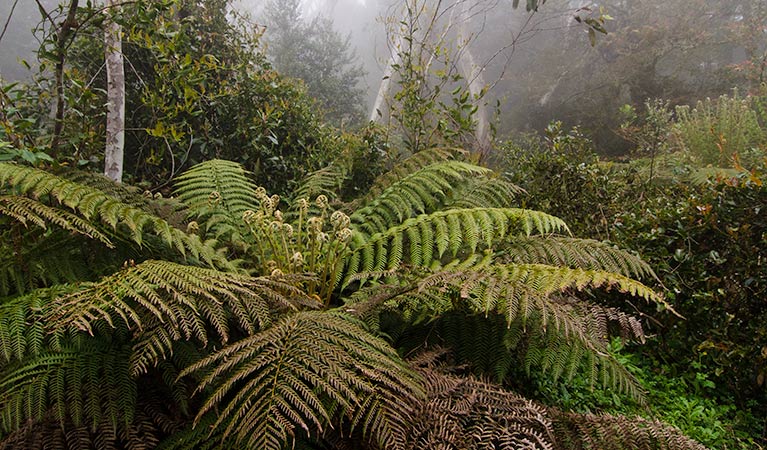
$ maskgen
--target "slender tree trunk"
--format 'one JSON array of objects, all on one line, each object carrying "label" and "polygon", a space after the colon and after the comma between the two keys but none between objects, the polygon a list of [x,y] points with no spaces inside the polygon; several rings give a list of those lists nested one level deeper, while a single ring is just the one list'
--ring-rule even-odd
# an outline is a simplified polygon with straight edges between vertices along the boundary
[{"label": "slender tree trunk", "polygon": [[[124,61],[121,43],[121,26],[110,18],[107,23],[105,33],[107,81],[107,97],[108,103],[107,107],[106,130],[105,163],[105,175],[109,178],[118,183],[122,181],[124,151],[125,97]],[[110,7],[108,14],[112,17],[116,14],[117,2],[120,0],[107,0]]]},{"label": "slender tree trunk", "polygon": [[461,12],[459,36],[465,40],[464,48],[460,49],[459,62],[459,69],[467,82],[473,105],[476,109],[476,126],[474,134],[477,145],[477,151],[481,158],[486,158],[491,150],[490,127],[487,109],[483,99],[485,94],[484,90],[486,85],[482,70],[476,63],[470,48],[470,32],[468,28],[470,2],[466,1],[463,5]]},{"label": "slender tree trunk", "polygon": [[[54,77],[55,77],[55,93],[56,103],[53,135],[51,143],[51,153],[54,158],[57,153],[63,130],[63,124],[65,109],[64,92],[64,71],[66,51],[69,39],[72,37],[73,30],[77,25],[76,16],[79,0],[71,0],[68,8],[68,12],[66,17],[59,27],[56,40],[56,61]],[[41,13],[48,17],[48,13],[40,6]],[[51,26],[55,26],[55,22],[51,22]]]},{"label": "slender tree trunk", "polygon": [[369,120],[375,123],[380,123],[386,117],[388,117],[388,108],[386,103],[389,93],[395,66],[401,64],[401,55],[403,42],[404,42],[401,32],[397,37],[390,50],[390,54],[376,98],[373,105]]}]

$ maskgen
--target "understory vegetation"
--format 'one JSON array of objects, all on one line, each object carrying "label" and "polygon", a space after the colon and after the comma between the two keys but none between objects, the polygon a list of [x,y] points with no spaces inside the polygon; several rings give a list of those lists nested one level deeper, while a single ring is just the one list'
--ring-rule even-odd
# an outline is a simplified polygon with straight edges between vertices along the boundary
[{"label": "understory vegetation", "polygon": [[[767,444],[767,88],[730,92],[686,106],[655,98],[611,112],[623,121],[614,134],[633,148],[627,158],[606,160],[583,130],[554,121],[543,132],[494,140],[491,148],[472,148],[477,98],[460,86],[446,95],[462,78],[443,73],[439,90],[426,91],[427,78],[399,83],[392,114],[409,120],[337,129],[361,121],[360,104],[321,111],[344,87],[305,83],[275,71],[261,41],[265,31],[229,14],[226,0],[128,2],[115,17],[125,31],[122,51],[131,68],[126,74],[125,176],[121,184],[102,177],[106,80],[101,67],[105,48],[91,37],[103,31],[102,11],[88,3],[75,11],[78,29],[72,36],[54,32],[70,17],[63,5],[42,30],[41,69],[31,83],[2,83],[0,125],[0,449],[402,449],[756,449]],[[321,22],[332,38],[311,41],[337,46],[339,59],[349,64],[348,44]],[[397,69],[412,76],[420,62],[408,56]],[[339,77],[354,88],[355,65]],[[280,43],[301,41],[302,25]],[[63,101],[62,116],[50,115],[50,104]]]}]

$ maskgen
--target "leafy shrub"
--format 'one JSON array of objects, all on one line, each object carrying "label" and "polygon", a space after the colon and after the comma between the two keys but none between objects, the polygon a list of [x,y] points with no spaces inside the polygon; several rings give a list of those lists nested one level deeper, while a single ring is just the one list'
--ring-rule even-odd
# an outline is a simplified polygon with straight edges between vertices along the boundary
[{"label": "leafy shrub", "polygon": [[[677,405],[671,400],[653,410],[659,417],[669,413],[668,419],[715,447],[737,437],[748,448],[749,439],[765,444],[758,422],[767,417],[765,337],[767,318],[767,273],[763,256],[767,247],[767,192],[760,171],[742,172],[736,176],[692,184],[687,181],[691,168],[683,161],[667,157],[664,176],[648,183],[638,164],[606,164],[591,157],[573,158],[567,153],[556,153],[549,144],[521,154],[514,148],[508,173],[531,195],[523,202],[530,207],[556,211],[576,230],[586,236],[604,238],[636,251],[657,269],[659,288],[664,289],[671,305],[684,319],[638,306],[656,338],[650,340],[646,357],[638,361],[652,397],[654,388],[685,401]],[[625,402],[608,393],[591,396],[588,391],[548,393],[544,395],[597,408],[623,407]],[[709,416],[712,421],[695,424],[684,418]],[[706,384],[705,389],[698,387],[696,383]]]},{"label": "leafy shrub", "polygon": [[700,166],[712,165],[718,167],[731,167],[739,163],[747,167],[758,164],[765,155],[765,147],[767,143],[767,132],[765,118],[758,109],[763,100],[752,96],[741,97],[736,89],[732,96],[724,95],[715,100],[709,99],[698,102],[695,107],[681,106],[676,108],[676,122],[673,131],[678,148],[687,153],[694,163]]}]

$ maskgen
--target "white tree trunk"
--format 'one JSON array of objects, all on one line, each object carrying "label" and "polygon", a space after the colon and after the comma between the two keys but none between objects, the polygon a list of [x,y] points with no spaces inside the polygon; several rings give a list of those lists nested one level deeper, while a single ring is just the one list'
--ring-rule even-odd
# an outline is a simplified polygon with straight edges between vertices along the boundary
[{"label": "white tree trunk", "polygon": [[388,105],[386,104],[389,93],[395,66],[401,63],[401,55],[403,40],[402,34],[398,32],[397,37],[390,50],[390,55],[386,66],[384,72],[378,92],[371,111],[369,120],[374,123],[380,123],[386,117],[388,117]]},{"label": "white tree trunk", "polygon": [[[105,161],[105,176],[120,184],[122,179],[125,135],[125,90],[124,61],[121,43],[121,26],[108,18],[105,33],[107,81],[107,102]],[[108,0],[109,9],[108,14],[113,16],[120,0]]]},{"label": "white tree trunk", "polygon": [[483,98],[486,85],[482,70],[476,63],[470,48],[471,37],[468,27],[470,2],[466,1],[463,5],[461,13],[460,23],[459,38],[464,41],[463,47],[459,50],[460,54],[458,64],[462,75],[467,82],[473,105],[476,109],[475,115],[476,119],[475,138],[478,146],[477,151],[482,157],[486,157],[491,149],[490,128],[489,120],[486,106]]}]

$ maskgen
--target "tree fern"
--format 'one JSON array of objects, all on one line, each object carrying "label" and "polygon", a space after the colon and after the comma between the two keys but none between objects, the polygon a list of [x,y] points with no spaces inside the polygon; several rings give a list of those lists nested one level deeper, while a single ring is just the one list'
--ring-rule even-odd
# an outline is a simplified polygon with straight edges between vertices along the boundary
[{"label": "tree fern", "polygon": [[[563,415],[440,362],[448,356],[419,356],[408,364],[398,354],[418,354],[423,347],[451,346],[454,360],[507,383],[512,372],[524,383],[524,368],[560,381],[583,371],[588,379],[639,396],[641,389],[607,349],[608,335],[641,341],[644,336],[640,321],[618,310],[576,298],[590,290],[614,291],[662,304],[664,299],[635,279],[653,273],[638,257],[603,243],[560,236],[570,233],[565,223],[549,214],[510,207],[521,191],[481,167],[462,162],[459,150],[434,149],[420,152],[377,179],[366,197],[344,204],[336,191],[344,167],[332,166],[309,177],[290,203],[250,183],[248,174],[236,163],[218,160],[200,164],[179,178],[177,200],[189,222],[189,235],[152,212],[153,202],[93,180],[78,181],[19,166],[0,164],[0,220],[13,225],[0,233],[0,296],[0,448],[283,448],[476,448],[561,448],[560,432],[570,446],[600,446],[603,430],[620,430],[623,440],[647,432],[674,437],[674,432],[654,424],[615,428],[623,419]],[[84,266],[84,270],[48,270],[58,259]],[[678,449],[696,448],[681,438],[667,445]],[[197,235],[217,239],[203,243]],[[57,247],[51,240],[66,237]]]}]

